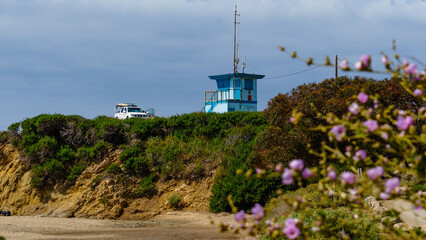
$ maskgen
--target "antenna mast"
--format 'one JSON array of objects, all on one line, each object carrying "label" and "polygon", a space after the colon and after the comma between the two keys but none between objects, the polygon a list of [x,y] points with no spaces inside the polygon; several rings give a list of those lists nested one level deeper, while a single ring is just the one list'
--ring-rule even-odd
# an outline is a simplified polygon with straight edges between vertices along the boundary
[{"label": "antenna mast", "polygon": [[237,16],[239,16],[241,15],[237,13],[237,5],[235,5],[234,23],[234,57],[233,66],[234,74],[238,72],[238,63],[239,61],[237,53],[238,49],[237,48],[236,31],[236,27],[239,22],[237,22]]}]

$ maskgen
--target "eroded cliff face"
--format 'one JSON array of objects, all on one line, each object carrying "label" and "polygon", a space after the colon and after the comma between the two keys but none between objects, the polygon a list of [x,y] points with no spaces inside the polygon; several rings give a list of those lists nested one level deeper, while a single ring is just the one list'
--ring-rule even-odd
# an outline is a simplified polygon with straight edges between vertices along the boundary
[{"label": "eroded cliff face", "polygon": [[31,187],[31,175],[32,167],[30,163],[16,148],[9,144],[0,144],[0,210],[10,210],[13,215],[40,215],[58,217],[78,217],[124,219],[139,219],[156,215],[164,211],[169,211],[168,198],[173,194],[180,194],[182,198],[181,204],[182,208],[198,211],[208,211],[208,203],[213,177],[213,173],[196,182],[177,180],[160,181],[156,183],[157,194],[149,198],[145,197],[136,198],[134,193],[138,187],[138,179],[126,176],[109,174],[104,170],[112,163],[122,164],[118,160],[121,150],[112,151],[100,162],[89,166],[73,183],[67,182],[58,183],[51,188],[42,190]]}]

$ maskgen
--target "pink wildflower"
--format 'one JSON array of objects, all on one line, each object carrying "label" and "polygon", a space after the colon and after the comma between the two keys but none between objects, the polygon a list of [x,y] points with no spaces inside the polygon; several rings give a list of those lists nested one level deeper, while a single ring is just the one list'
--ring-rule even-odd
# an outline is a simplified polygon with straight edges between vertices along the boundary
[{"label": "pink wildflower", "polygon": [[289,239],[295,239],[299,236],[300,232],[300,230],[296,227],[297,221],[297,219],[287,218],[285,222],[285,226],[283,230],[283,231]]},{"label": "pink wildflower", "polygon": [[240,223],[243,221],[244,221],[245,217],[245,212],[244,210],[240,210],[239,212],[234,215],[235,220]]},{"label": "pink wildflower", "polygon": [[335,179],[336,181],[337,176],[336,172],[334,170],[330,170],[332,171],[329,171],[327,175],[330,179],[334,181]]},{"label": "pink wildflower", "polygon": [[418,89],[415,89],[414,91],[414,95],[417,96],[422,96],[423,94],[422,90]]},{"label": "pink wildflower", "polygon": [[357,115],[359,112],[359,106],[358,104],[354,102],[354,103],[351,104],[348,108],[348,109],[352,114]]},{"label": "pink wildflower", "polygon": [[360,59],[361,63],[362,63],[362,67],[367,68],[369,67],[371,63],[371,59],[370,55],[366,54],[363,54]]},{"label": "pink wildflower", "polygon": [[275,171],[277,172],[281,172],[283,169],[283,164],[281,163],[277,164],[275,167]]},{"label": "pink wildflower", "polygon": [[304,163],[302,159],[293,159],[289,164],[289,167],[292,169],[301,171],[299,170],[302,170],[304,167]]},{"label": "pink wildflower", "polygon": [[338,126],[334,126],[331,130],[331,131],[335,136],[337,140],[337,141],[341,141],[343,136],[346,132],[346,130],[344,126],[342,125],[336,125]]},{"label": "pink wildflower", "polygon": [[386,181],[385,186],[385,191],[386,193],[390,193],[398,187],[399,187],[400,182],[399,178],[395,177],[396,178],[389,179]]},{"label": "pink wildflower", "polygon": [[418,73],[417,66],[417,65],[413,63],[409,63],[411,64],[407,64],[409,65],[405,67],[404,70],[407,74],[413,75]]},{"label": "pink wildflower", "polygon": [[358,95],[358,101],[361,103],[366,103],[368,100],[368,95],[364,93],[360,92]]},{"label": "pink wildflower", "polygon": [[355,183],[355,175],[354,173],[345,171],[341,175],[342,183],[351,184]]},{"label": "pink wildflower", "polygon": [[368,120],[363,122],[363,126],[368,128],[369,131],[372,132],[376,130],[378,126],[378,122],[375,120]]},{"label": "pink wildflower", "polygon": [[380,199],[387,200],[389,198],[389,194],[382,192],[379,194]]},{"label": "pink wildflower", "polygon": [[284,233],[286,234],[287,238],[291,239],[295,239],[299,236],[300,232],[300,230],[294,225],[289,225],[291,226],[286,226],[284,229]]},{"label": "pink wildflower", "polygon": [[366,172],[367,176],[372,180],[374,180],[383,175],[383,171],[384,171],[382,166],[377,166],[377,167],[369,169]]},{"label": "pink wildflower", "polygon": [[285,221],[285,226],[294,225],[296,225],[298,221],[298,219],[291,218],[287,218]]},{"label": "pink wildflower", "polygon": [[308,179],[312,177],[313,175],[312,171],[308,168],[305,168],[302,172],[302,176],[306,179]]},{"label": "pink wildflower", "polygon": [[259,220],[263,218],[264,214],[264,210],[262,206],[258,203],[257,202],[251,210],[252,214],[254,218],[254,219]]},{"label": "pink wildflower", "polygon": [[343,71],[347,71],[350,70],[348,61],[345,59],[343,59],[341,63],[340,62],[339,66]]},{"label": "pink wildflower", "polygon": [[363,69],[363,65],[361,61],[357,61],[354,65],[354,67],[358,70],[362,70]]},{"label": "pink wildflower", "polygon": [[289,185],[293,183],[293,179],[292,172],[290,169],[286,168],[285,168],[283,173],[282,176],[282,184],[287,185]]},{"label": "pink wildflower", "polygon": [[355,153],[356,158],[357,157],[359,158],[357,159],[364,160],[367,156],[367,152],[364,150],[361,149],[359,150]]},{"label": "pink wildflower", "polygon": [[398,116],[397,123],[396,121],[396,126],[401,130],[407,130],[412,124],[413,126],[414,119],[410,116],[405,117],[401,116]]}]

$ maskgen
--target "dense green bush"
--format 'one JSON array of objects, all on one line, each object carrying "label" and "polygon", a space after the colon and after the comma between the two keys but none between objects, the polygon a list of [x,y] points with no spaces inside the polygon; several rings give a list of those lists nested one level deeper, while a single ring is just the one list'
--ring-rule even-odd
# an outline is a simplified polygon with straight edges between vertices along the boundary
[{"label": "dense green bush", "polygon": [[96,155],[96,151],[94,147],[84,146],[77,149],[76,157],[86,162],[92,162],[94,158],[95,160]]},{"label": "dense green bush", "polygon": [[233,204],[239,209],[249,210],[255,203],[259,203],[263,204],[272,197],[276,196],[275,190],[281,186],[281,181],[280,176],[276,175],[261,179],[256,177],[252,177],[248,178],[244,175],[239,175],[235,174],[227,174],[225,177],[217,179],[212,187],[212,196],[209,204],[211,212],[229,212],[232,210],[229,204],[228,197],[231,194]]},{"label": "dense green bush", "polygon": [[330,230],[329,234],[322,233],[322,236],[311,230],[308,234],[314,239],[324,239],[324,235],[326,235],[328,239],[342,239],[342,232],[346,234],[351,239],[366,239],[377,240],[381,239],[379,226],[380,224],[379,219],[365,213],[358,214],[358,216],[354,217],[355,213],[350,213],[346,207],[339,207],[335,209],[308,209],[290,214],[290,217],[302,219],[309,225],[314,225],[319,218],[323,224],[322,228]]},{"label": "dense green bush", "polygon": [[122,172],[121,166],[120,165],[115,163],[111,163],[106,169],[105,171],[108,173],[114,174],[118,174]]},{"label": "dense green bush", "polygon": [[[43,162],[49,158],[54,157],[58,146],[57,141],[55,138],[48,136],[44,136],[37,141],[33,144],[28,146],[26,149],[26,153],[33,156],[38,156],[39,162]],[[36,135],[31,134],[30,136],[31,138]],[[26,140],[24,137],[24,141]]]},{"label": "dense green bush", "polygon": [[178,209],[180,207],[181,199],[182,201],[182,196],[179,194],[175,194],[175,193],[171,195],[168,199],[168,203],[169,207],[176,209]]},{"label": "dense green bush", "polygon": [[94,127],[97,132],[97,136],[99,139],[112,144],[115,145],[125,144],[127,141],[126,134],[127,126],[123,124],[123,122],[117,119],[105,117],[106,116],[100,116],[95,119],[95,127]]},{"label": "dense green bush", "polygon": [[56,159],[51,159],[41,164],[40,164],[34,167],[33,172],[33,178],[30,184],[34,187],[42,187],[46,185],[50,185],[54,184],[56,179],[61,177],[64,176],[64,171],[65,167],[63,163],[60,161]]},{"label": "dense green bush", "polygon": [[63,145],[65,146],[61,146],[60,150],[57,152],[56,157],[59,161],[64,162],[70,162],[74,160],[75,158],[75,152],[67,145]]},{"label": "dense green bush", "polygon": [[127,172],[134,175],[145,176],[149,174],[150,172],[150,165],[145,155],[144,147],[142,143],[139,142],[133,146],[126,146],[122,153],[119,157],[120,161],[124,163],[124,167]]},{"label": "dense green bush", "polygon": [[[415,112],[422,106],[422,101],[404,90],[397,79],[386,79],[382,81],[358,77],[351,78],[343,76],[336,79],[327,79],[319,83],[303,84],[294,89],[289,93],[283,94],[279,94],[268,102],[268,107],[264,112],[265,117],[271,126],[261,133],[254,147],[257,153],[255,156],[256,162],[274,165],[280,162],[286,164],[291,160],[297,158],[304,159],[307,166],[314,166],[318,165],[318,159],[305,150],[309,143],[311,150],[318,151],[321,147],[321,143],[328,140],[328,135],[320,131],[310,131],[314,128],[321,125],[327,125],[327,121],[318,114],[325,116],[328,113],[333,113],[337,116],[341,116],[347,112],[349,106],[353,100],[353,96],[357,94],[362,90],[369,95],[379,94],[381,97],[378,101],[384,106],[394,105],[396,109],[409,110]],[[299,124],[296,130],[290,121],[293,109],[304,116]],[[366,102],[366,108],[373,107],[373,101]]]},{"label": "dense green bush", "polygon": [[[373,216],[366,213],[361,213],[355,216],[355,214],[347,211],[349,210],[344,207],[339,207],[337,208],[318,209],[312,208],[306,209],[302,211],[291,213],[288,217],[299,219],[309,226],[314,225],[317,221],[321,220],[322,225],[321,226],[322,229],[329,229],[328,235],[323,232],[320,234],[311,228],[308,232],[309,239],[318,240],[323,240],[330,239],[334,240],[341,239],[366,239],[377,240],[382,239],[379,220]],[[273,238],[264,234],[260,239],[266,240],[273,239],[289,239],[285,237],[279,237]],[[282,217],[279,222],[283,224],[286,218]]]},{"label": "dense green bush", "polygon": [[82,164],[77,164],[79,165],[74,165],[71,170],[68,176],[67,177],[68,180],[73,180],[79,177],[82,172],[86,169],[86,165]]},{"label": "dense green bush", "polygon": [[[135,118],[120,120],[104,116],[98,117],[92,120],[83,118],[79,116],[67,116],[59,114],[43,114],[11,125],[4,135],[5,140],[14,134],[21,137],[16,138],[17,146],[27,154],[34,167],[33,174],[32,186],[40,188],[48,187],[61,182],[68,181],[68,185],[72,184],[89,165],[102,159],[107,152],[122,149],[119,159],[123,164],[123,172],[118,165],[113,164],[105,170],[109,174],[123,174],[132,176],[140,179],[137,195],[142,196],[148,196],[155,193],[155,182],[159,179],[188,179],[195,180],[200,178],[220,164],[222,169],[228,169],[217,176],[222,177],[231,172],[235,174],[236,166],[252,167],[256,164],[251,156],[254,140],[259,132],[263,131],[268,124],[262,113],[256,112],[234,112],[222,114],[191,113],[164,118],[142,119]],[[219,182],[236,181],[231,178],[224,178]]]},{"label": "dense green bush", "polygon": [[256,177],[252,177],[248,178],[244,175],[240,175],[236,174],[237,170],[247,171],[248,169],[256,167],[252,157],[254,144],[257,132],[261,130],[251,125],[234,128],[227,131],[227,136],[225,139],[225,155],[221,163],[221,168],[223,172],[217,174],[212,189],[212,194],[209,205],[212,212],[221,212],[226,211],[228,212],[232,210],[229,204],[228,196],[232,196],[232,201],[234,205],[240,209],[250,209],[255,202],[264,203],[276,194],[275,190],[281,186],[280,177],[273,174],[266,178],[261,179]]},{"label": "dense green bush", "polygon": [[141,179],[141,180],[139,183],[140,186],[138,187],[136,191],[136,195],[140,197],[144,196],[149,197],[157,193],[157,189],[156,188],[155,183],[153,180],[153,175],[151,175]]}]

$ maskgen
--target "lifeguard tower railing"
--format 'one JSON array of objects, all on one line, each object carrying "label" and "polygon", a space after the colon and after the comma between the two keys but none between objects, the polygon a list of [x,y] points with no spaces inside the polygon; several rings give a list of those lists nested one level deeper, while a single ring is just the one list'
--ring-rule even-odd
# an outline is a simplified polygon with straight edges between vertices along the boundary
[{"label": "lifeguard tower railing", "polygon": [[204,92],[205,96],[204,104],[205,102],[205,104],[201,112],[211,112],[218,103],[222,103],[228,101],[241,101],[242,90],[240,89],[225,89],[227,90],[206,91]]}]

